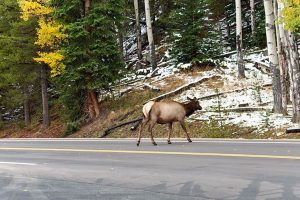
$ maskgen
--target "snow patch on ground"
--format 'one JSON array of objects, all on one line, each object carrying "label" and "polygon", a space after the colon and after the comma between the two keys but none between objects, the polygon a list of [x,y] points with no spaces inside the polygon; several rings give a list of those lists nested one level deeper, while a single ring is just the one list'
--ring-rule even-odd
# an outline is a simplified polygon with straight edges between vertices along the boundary
[{"label": "snow patch on ground", "polygon": [[[163,89],[169,83],[165,80],[173,77],[182,81],[182,85],[192,83],[205,77],[220,76],[218,80],[211,80],[191,88],[174,97],[173,99],[182,102],[186,102],[188,97],[197,97],[200,101],[203,111],[198,112],[191,116],[191,119],[207,121],[217,120],[221,124],[235,124],[244,127],[248,127],[255,130],[259,133],[275,128],[275,129],[291,127],[297,126],[291,122],[291,109],[288,110],[290,116],[284,116],[280,114],[275,114],[271,112],[273,105],[272,86],[271,88],[272,79],[271,75],[265,73],[254,67],[253,63],[245,63],[245,69],[246,79],[240,80],[237,75],[238,68],[236,62],[236,55],[233,55],[221,62],[219,66],[225,67],[216,67],[210,70],[193,73],[188,72],[184,73],[180,73],[181,70],[185,70],[191,68],[191,63],[183,63],[176,65],[172,62],[164,59],[157,65],[165,67],[159,67],[157,71],[153,73],[151,67],[139,70],[134,74],[128,75],[120,82],[125,82],[140,79],[141,81],[128,85],[128,87],[138,88],[141,82],[147,82]],[[262,53],[258,53],[245,56],[246,59],[266,63],[266,56]],[[254,111],[248,111],[232,112],[240,108],[258,108]],[[165,57],[169,58],[169,53],[167,50]],[[218,112],[218,110],[228,110],[225,112]],[[208,99],[205,97],[215,95]],[[152,73],[156,76],[150,77]]]}]

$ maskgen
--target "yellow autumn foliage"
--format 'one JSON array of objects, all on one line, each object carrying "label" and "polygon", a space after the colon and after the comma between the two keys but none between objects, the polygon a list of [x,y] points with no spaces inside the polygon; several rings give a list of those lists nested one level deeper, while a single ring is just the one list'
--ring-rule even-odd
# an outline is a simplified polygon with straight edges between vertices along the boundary
[{"label": "yellow autumn foliage", "polygon": [[39,21],[39,28],[37,31],[38,38],[35,44],[40,46],[43,47],[47,46],[51,47],[55,46],[60,43],[67,38],[67,35],[62,32],[64,30],[64,26],[63,25],[51,20],[52,21],[46,22],[45,19],[41,18]]},{"label": "yellow autumn foliage", "polygon": [[49,6],[49,0],[19,0],[19,5],[21,9],[21,18],[27,21],[31,17],[38,17],[39,26],[37,29],[37,41],[34,43],[46,51],[38,53],[39,57],[33,59],[37,62],[46,64],[50,67],[51,71],[51,77],[54,77],[62,73],[66,67],[63,63],[64,57],[61,51],[57,50],[58,46],[61,42],[67,38],[67,36],[64,32],[65,27],[52,19],[51,14],[54,9]]},{"label": "yellow autumn foliage", "polygon": [[41,57],[37,58],[34,58],[35,61],[40,63],[44,63],[46,64],[50,67],[51,71],[51,77],[54,77],[60,74],[64,71],[65,67],[66,67],[62,62],[64,59],[64,57],[60,51],[57,51],[53,52],[40,52],[37,54]]},{"label": "yellow autumn foliage", "polygon": [[300,0],[281,0],[281,1],[284,5],[284,7],[282,11],[281,10],[280,22],[285,24],[284,25],[285,29],[295,32],[295,31],[299,31],[300,21]]},{"label": "yellow autumn foliage", "polygon": [[42,16],[47,15],[53,12],[53,10],[51,7],[47,6],[48,2],[48,0],[35,0],[37,1],[29,0],[19,0],[19,4],[21,9],[21,18],[25,20],[26,22],[30,17],[35,16],[39,17]]}]

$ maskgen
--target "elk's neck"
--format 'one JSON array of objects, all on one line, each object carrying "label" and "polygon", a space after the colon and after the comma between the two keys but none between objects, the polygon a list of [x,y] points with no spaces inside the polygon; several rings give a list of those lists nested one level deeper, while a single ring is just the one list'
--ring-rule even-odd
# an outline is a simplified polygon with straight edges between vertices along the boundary
[{"label": "elk's neck", "polygon": [[186,114],[185,116],[189,117],[191,115],[195,112],[195,110],[192,106],[191,108],[191,105],[187,104],[183,104]]}]

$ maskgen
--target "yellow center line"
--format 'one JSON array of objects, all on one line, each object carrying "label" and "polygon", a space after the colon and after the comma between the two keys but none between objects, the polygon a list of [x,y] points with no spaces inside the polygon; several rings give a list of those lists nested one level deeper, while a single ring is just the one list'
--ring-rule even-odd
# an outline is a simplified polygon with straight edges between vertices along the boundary
[{"label": "yellow center line", "polygon": [[163,155],[178,155],[199,156],[204,156],[225,157],[232,157],[253,158],[259,158],[278,159],[300,160],[300,156],[285,156],[273,155],[251,154],[236,154],[216,153],[212,153],[190,152],[178,152],[156,151],[144,151],[122,150],[113,150],[81,149],[67,149],[45,148],[8,148],[2,147],[4,148],[0,148],[0,150],[4,150],[23,151],[42,151],[63,152],[80,152],[101,153],[113,153],[134,154],[142,154]]}]

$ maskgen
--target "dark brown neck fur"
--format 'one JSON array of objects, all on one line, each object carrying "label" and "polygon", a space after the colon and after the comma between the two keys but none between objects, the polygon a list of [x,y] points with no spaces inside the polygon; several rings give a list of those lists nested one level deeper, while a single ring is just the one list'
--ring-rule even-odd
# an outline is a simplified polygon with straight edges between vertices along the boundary
[{"label": "dark brown neck fur", "polygon": [[182,104],[185,110],[186,114],[185,116],[190,117],[188,116],[192,115],[195,111],[196,110],[192,103],[191,101],[190,103],[184,104]]}]

